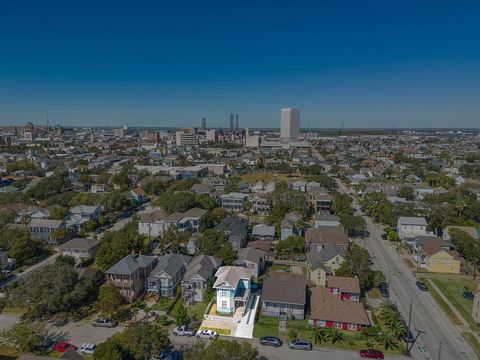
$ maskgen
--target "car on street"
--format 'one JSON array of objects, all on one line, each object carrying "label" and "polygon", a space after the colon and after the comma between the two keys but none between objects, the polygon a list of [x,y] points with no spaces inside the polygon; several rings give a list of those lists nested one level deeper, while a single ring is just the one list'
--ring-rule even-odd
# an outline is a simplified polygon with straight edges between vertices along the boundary
[{"label": "car on street", "polygon": [[173,330],[173,335],[178,336],[195,336],[196,332],[196,330],[192,328],[188,328],[187,325],[181,325]]},{"label": "car on street", "polygon": [[428,291],[428,289],[427,285],[423,282],[419,281],[416,281],[415,283],[419,290],[424,291]]},{"label": "car on street", "polygon": [[218,337],[218,335],[215,331],[207,329],[205,329],[197,331],[196,336],[199,339],[207,339],[212,340]]},{"label": "car on street", "polygon": [[93,321],[92,321],[91,325],[95,327],[102,327],[109,328],[113,328],[117,326],[117,323],[114,321],[107,319],[97,319]]},{"label": "car on street", "polygon": [[298,339],[294,339],[288,343],[288,347],[291,349],[302,350],[307,350],[305,351],[312,350],[313,346],[312,345],[308,340]]},{"label": "car on street", "polygon": [[83,343],[80,347],[78,351],[82,354],[85,355],[93,355],[94,352],[96,348],[96,345],[92,343]]},{"label": "car on street", "polygon": [[78,347],[65,341],[62,341],[57,343],[52,346],[52,350],[58,352],[62,353],[66,352],[69,348],[73,348],[71,349],[76,350],[78,349]]},{"label": "car on street", "polygon": [[415,337],[411,331],[409,330],[407,330],[404,335],[403,338],[406,343],[413,343],[415,341]]},{"label": "car on street", "polygon": [[260,343],[261,345],[278,347],[282,346],[283,342],[277,337],[273,336],[266,336],[260,338]]},{"label": "car on street", "polygon": [[360,353],[360,357],[364,358],[373,359],[384,359],[384,355],[381,351],[371,348],[369,349],[364,349],[360,350],[359,355]]}]

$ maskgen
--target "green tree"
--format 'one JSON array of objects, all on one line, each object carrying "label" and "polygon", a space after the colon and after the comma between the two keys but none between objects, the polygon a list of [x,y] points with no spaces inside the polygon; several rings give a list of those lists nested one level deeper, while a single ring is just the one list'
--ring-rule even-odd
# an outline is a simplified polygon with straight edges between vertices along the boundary
[{"label": "green tree", "polygon": [[320,344],[325,341],[327,337],[326,330],[325,328],[321,327],[313,327],[311,331],[311,341],[316,344]]},{"label": "green tree", "polygon": [[294,339],[298,338],[298,334],[296,330],[292,328],[291,328],[287,330],[287,339],[291,340]]},{"label": "green tree", "polygon": [[47,340],[50,335],[44,322],[37,321],[33,322],[27,321],[23,321],[16,324],[10,328],[5,330],[0,333],[0,340],[4,343],[10,346],[13,345],[19,350],[24,353],[37,351]]},{"label": "green tree", "polygon": [[375,272],[373,269],[373,262],[372,258],[366,249],[363,248],[356,244],[352,244],[346,254],[345,260],[335,272],[335,275],[342,276],[357,277],[359,281],[362,291],[365,291],[374,286],[375,276]]},{"label": "green tree", "polygon": [[398,347],[398,343],[395,336],[392,332],[387,330],[380,333],[378,337],[379,341],[383,344],[385,350],[393,350],[393,349]]},{"label": "green tree", "polygon": [[330,340],[332,344],[333,345],[338,342],[340,342],[342,341],[344,337],[343,333],[339,330],[335,328],[328,328],[326,331],[326,339]]},{"label": "green tree", "polygon": [[197,205],[196,198],[195,200],[195,195],[189,192],[181,191],[182,192],[168,193],[161,196],[158,200],[159,205],[166,211],[169,213],[180,212],[185,212]]},{"label": "green tree", "polygon": [[55,206],[57,207],[53,207],[50,211],[50,218],[54,220],[60,220],[64,219],[68,212],[68,209],[64,207],[60,206]]},{"label": "green tree", "polygon": [[124,351],[120,342],[116,337],[110,337],[105,342],[98,344],[93,355],[94,360],[120,360],[124,359]]},{"label": "green tree", "polygon": [[305,240],[303,237],[296,235],[292,235],[281,241],[276,245],[275,249],[279,255],[286,255],[302,253],[305,251]]},{"label": "green tree", "polygon": [[201,206],[203,208],[207,210],[211,210],[215,208],[217,205],[216,201],[209,195],[211,194],[200,194],[195,196],[195,202]]},{"label": "green tree", "polygon": [[396,192],[396,196],[403,198],[407,199],[405,200],[413,201],[415,198],[414,192],[412,187],[410,186],[403,186],[399,188],[400,189]]},{"label": "green tree", "polygon": [[8,228],[0,233],[0,245],[8,250],[8,255],[13,258],[20,262],[27,260],[35,256],[38,249],[37,245],[33,241],[30,236],[26,229]]},{"label": "green tree", "polygon": [[174,316],[176,324],[180,326],[180,325],[185,324],[188,322],[188,316],[187,311],[183,305],[182,301],[177,301],[172,312],[173,317]]},{"label": "green tree", "polygon": [[208,345],[201,341],[196,343],[188,349],[184,355],[184,360],[196,360],[200,359],[205,360],[256,360],[258,357],[258,351],[255,347],[248,343],[221,339],[216,339],[208,344]]},{"label": "green tree", "polygon": [[118,313],[122,306],[125,302],[125,298],[121,294],[117,287],[114,284],[107,282],[100,287],[99,292],[97,305],[97,309],[101,312],[102,315],[110,319],[116,319]]},{"label": "green tree", "polygon": [[47,265],[31,274],[15,287],[7,290],[6,296],[8,305],[27,309],[26,317],[52,315],[61,312],[66,312],[75,310],[88,303],[94,298],[95,292],[95,285],[92,280],[84,278],[80,279],[73,266],[64,262],[60,261]]},{"label": "green tree", "polygon": [[67,239],[68,235],[68,231],[67,229],[63,227],[59,227],[52,232],[51,237],[54,243],[56,244],[60,244],[64,242]]},{"label": "green tree", "polygon": [[165,350],[170,343],[167,331],[163,327],[148,323],[133,323],[126,328],[123,334],[123,345],[128,351],[134,359],[139,360],[156,356]]}]

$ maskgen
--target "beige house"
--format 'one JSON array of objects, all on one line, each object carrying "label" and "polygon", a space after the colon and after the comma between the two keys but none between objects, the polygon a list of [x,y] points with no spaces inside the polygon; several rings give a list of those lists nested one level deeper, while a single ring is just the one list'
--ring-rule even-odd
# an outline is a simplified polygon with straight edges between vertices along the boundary
[{"label": "beige house", "polygon": [[71,240],[58,246],[59,251],[61,256],[70,256],[74,258],[77,264],[83,261],[94,257],[96,252],[100,245],[100,239],[86,238],[75,238]]}]

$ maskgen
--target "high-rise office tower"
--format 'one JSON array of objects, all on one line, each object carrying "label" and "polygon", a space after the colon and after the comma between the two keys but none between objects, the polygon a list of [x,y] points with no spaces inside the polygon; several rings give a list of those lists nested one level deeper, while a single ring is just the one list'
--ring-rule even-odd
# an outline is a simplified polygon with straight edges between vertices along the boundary
[{"label": "high-rise office tower", "polygon": [[299,137],[300,131],[300,109],[292,108],[281,108],[281,126],[280,137],[282,138],[295,139]]},{"label": "high-rise office tower", "polygon": [[230,132],[233,132],[234,128],[234,114],[232,113],[231,112],[229,117],[230,123]]},{"label": "high-rise office tower", "polygon": [[205,130],[206,128],[206,119],[204,118],[202,118],[202,129]]}]

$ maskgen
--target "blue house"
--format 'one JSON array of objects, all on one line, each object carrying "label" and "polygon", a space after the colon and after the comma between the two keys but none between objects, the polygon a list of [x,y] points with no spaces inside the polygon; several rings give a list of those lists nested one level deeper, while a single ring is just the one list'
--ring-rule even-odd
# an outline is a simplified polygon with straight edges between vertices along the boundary
[{"label": "blue house", "polygon": [[231,266],[223,266],[218,269],[215,275],[217,279],[216,280],[213,287],[216,291],[216,312],[223,315],[233,315],[239,309],[245,309],[249,299],[251,290],[251,271],[245,267]]}]

